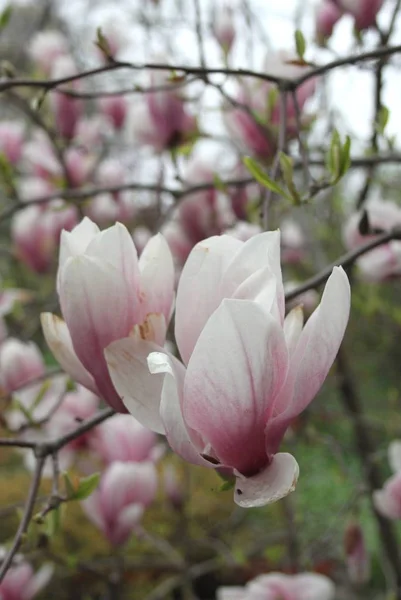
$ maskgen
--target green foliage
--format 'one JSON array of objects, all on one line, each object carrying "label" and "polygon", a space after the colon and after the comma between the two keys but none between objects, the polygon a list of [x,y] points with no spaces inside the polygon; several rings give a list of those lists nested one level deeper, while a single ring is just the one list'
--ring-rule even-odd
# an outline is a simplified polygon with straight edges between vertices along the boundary
[{"label": "green foliage", "polygon": [[295,41],[296,51],[298,56],[302,61],[304,60],[304,56],[306,49],[306,41],[304,36],[301,30],[296,30],[295,33]]}]

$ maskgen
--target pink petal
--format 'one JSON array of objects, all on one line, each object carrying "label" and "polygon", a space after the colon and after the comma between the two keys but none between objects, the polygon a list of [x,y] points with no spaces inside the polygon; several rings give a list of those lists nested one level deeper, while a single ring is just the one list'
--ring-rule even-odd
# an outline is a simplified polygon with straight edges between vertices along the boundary
[{"label": "pink petal", "polygon": [[246,600],[246,592],[245,588],[237,586],[228,586],[226,587],[222,587],[218,588],[217,593],[217,600]]},{"label": "pink petal", "polygon": [[328,578],[322,575],[315,573],[303,573],[293,577],[294,590],[298,595],[299,600],[333,600],[335,596],[335,587],[333,582]]},{"label": "pink petal", "polygon": [[57,316],[50,313],[41,313],[41,320],[42,328],[47,343],[54,356],[61,366],[74,380],[95,393],[99,394],[94,380],[90,373],[86,370],[76,355],[72,345],[71,337],[69,331],[65,322]]},{"label": "pink petal", "polygon": [[112,381],[118,393],[129,411],[142,425],[158,433],[165,433],[164,427],[160,415],[160,405],[163,380],[162,375],[151,375],[148,368],[147,358],[150,353],[161,349],[155,344],[132,337],[119,340],[106,347],[105,354],[107,364]]},{"label": "pink petal", "polygon": [[294,353],[301,335],[303,326],[303,311],[301,306],[297,306],[287,315],[284,321],[284,333],[286,341],[287,346],[290,356]]},{"label": "pink petal", "polygon": [[149,355],[148,362],[150,372],[154,374],[165,374],[162,392],[160,408],[160,414],[169,444],[173,450],[187,461],[193,464],[209,467],[213,466],[210,462],[203,459],[200,454],[201,449],[195,446],[191,437],[191,433],[185,425],[181,409],[185,372],[183,365],[165,354],[156,352]]},{"label": "pink petal", "polygon": [[218,306],[221,300],[219,288],[223,274],[233,255],[242,245],[240,241],[228,236],[215,236],[197,244],[190,253],[182,272],[177,290],[175,335],[178,347],[183,361],[187,363],[199,336],[208,318]]},{"label": "pink petal", "polygon": [[293,456],[287,453],[277,453],[273,458],[269,466],[255,476],[247,478],[241,476],[237,476],[234,497],[235,502],[240,506],[245,508],[262,506],[273,503],[288,495],[295,489],[299,474],[299,467],[297,462]]},{"label": "pink petal", "polygon": [[281,327],[273,317],[252,301],[230,299],[223,302],[210,318],[200,336],[189,363],[185,380],[183,408],[185,422],[212,446],[218,461],[243,473],[256,472],[265,466],[267,461],[264,438],[264,430],[272,409],[275,398],[286,378],[288,363],[287,349]]},{"label": "pink petal", "polygon": [[87,217],[86,217],[71,231],[67,231],[63,230],[61,234],[59,258],[59,270],[63,268],[68,258],[84,254],[90,242],[100,231],[98,226]]},{"label": "pink petal", "polygon": [[150,313],[160,313],[164,314],[166,326],[170,321],[174,297],[175,277],[173,259],[168,245],[164,237],[160,233],[150,239],[146,245],[141,255],[139,262],[141,295],[142,311],[143,318]]},{"label": "pink petal", "polygon": [[222,292],[221,297],[230,297],[234,294],[236,289],[251,275],[256,271],[268,266],[276,279],[277,285],[277,297],[279,310],[282,320],[284,317],[284,294],[280,261],[280,231],[274,232],[267,232],[256,235],[245,242],[233,258],[226,271],[221,286]]},{"label": "pink petal", "polygon": [[291,372],[295,376],[294,393],[290,407],[277,406],[278,413],[284,411],[287,418],[293,418],[302,412],[315,396],[324,382],[333,363],[343,338],[348,321],[350,309],[350,288],[348,279],[342,267],[335,267],[326,285],[320,304],[308,321],[302,332],[295,350],[291,359]]}]

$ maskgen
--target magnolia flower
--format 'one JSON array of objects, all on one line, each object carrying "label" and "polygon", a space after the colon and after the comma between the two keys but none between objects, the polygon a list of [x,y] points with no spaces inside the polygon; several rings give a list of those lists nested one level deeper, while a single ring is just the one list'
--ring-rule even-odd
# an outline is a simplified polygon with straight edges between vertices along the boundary
[{"label": "magnolia flower", "polygon": [[154,500],[157,489],[157,474],[154,464],[149,462],[139,463],[113,462],[102,475],[100,483],[92,495],[81,503],[87,516],[102,532],[109,542],[115,546],[120,546],[128,540],[141,518],[145,508]]},{"label": "magnolia flower", "polygon": [[354,17],[355,21],[355,28],[360,31],[375,26],[377,15],[383,4],[384,0],[332,0],[336,5],[346,13]]},{"label": "magnolia flower", "polygon": [[50,565],[45,565],[35,573],[31,565],[27,562],[18,554],[12,565],[6,573],[4,578],[0,584],[0,596],[1,600],[31,600],[43,590],[49,582],[53,574],[53,567]]},{"label": "magnolia flower", "polygon": [[233,9],[227,4],[218,8],[214,11],[213,18],[212,31],[216,40],[223,50],[225,54],[229,53],[234,42],[236,34],[235,30]]},{"label": "magnolia flower", "polygon": [[[242,151],[264,159],[271,158],[275,152],[279,127],[281,120],[279,94],[276,85],[265,81],[251,81],[243,79],[236,99],[240,106],[233,108],[227,107],[224,114],[225,122],[229,134]],[[306,74],[310,69],[309,65],[300,65],[297,57],[285,52],[281,52],[267,56],[263,70],[270,75],[287,79],[295,79]],[[286,106],[286,132],[289,139],[296,137],[298,129],[296,108],[292,97],[287,95]],[[307,100],[314,94],[316,86],[316,80],[311,78],[297,88],[297,97],[298,107],[302,111]],[[306,126],[309,121],[301,116],[301,124]]]},{"label": "magnolia flower", "polygon": [[343,15],[343,13],[338,4],[331,0],[323,0],[316,10],[316,34],[318,42],[322,45],[332,34],[335,26]]},{"label": "magnolia flower", "polygon": [[45,371],[44,361],[41,353],[35,342],[23,342],[15,338],[10,338],[2,344],[0,351],[0,379],[2,388],[9,394],[26,384],[44,375]]},{"label": "magnolia flower", "polygon": [[0,152],[4,154],[7,159],[12,165],[16,165],[19,161],[22,155],[23,142],[24,138],[24,132],[25,128],[22,122],[15,121],[0,122]]},{"label": "magnolia flower", "polygon": [[72,229],[77,221],[77,210],[75,206],[67,206],[59,199],[46,204],[42,203],[37,205],[33,204],[15,214],[11,223],[11,235],[17,257],[34,272],[41,273],[47,272],[53,263],[54,255],[59,243],[61,229]]},{"label": "magnolia flower", "polygon": [[128,106],[127,101],[125,97],[121,95],[115,95],[111,96],[107,96],[100,98],[98,103],[101,113],[105,115],[109,120],[113,126],[117,130],[121,130],[124,125],[127,114]]},{"label": "magnolia flower", "polygon": [[68,55],[68,44],[66,39],[59,31],[51,30],[47,30],[36,33],[29,46],[29,54],[33,60],[46,75],[50,75],[55,61],[60,57]]},{"label": "magnolia flower", "polygon": [[155,433],[144,427],[134,418],[130,415],[120,414],[112,417],[96,428],[91,439],[91,446],[97,455],[107,464],[117,461],[122,462],[133,462],[154,461],[160,453],[160,448],[157,444],[157,437]]},{"label": "magnolia flower", "polygon": [[[140,144],[152,146],[158,152],[177,146],[184,141],[196,128],[195,118],[187,112],[186,106],[177,89],[171,84],[171,89],[163,89],[159,91],[149,92],[144,95],[143,103],[132,107],[131,118],[131,128],[135,138]],[[158,88],[165,88],[169,86],[168,72],[156,71],[151,74],[151,87]]]},{"label": "magnolia flower", "polygon": [[61,308],[65,321],[49,313],[43,313],[41,317],[44,334],[50,348],[62,367],[74,379],[101,397],[118,412],[125,412],[125,407],[111,381],[103,354],[104,349],[112,342],[131,335],[137,350],[137,366],[144,380],[135,384],[138,391],[151,379],[146,369],[146,356],[153,350],[163,345],[171,315],[174,296],[174,269],[168,245],[160,234],[151,238],[138,261],[136,250],[131,236],[126,228],[119,223],[101,232],[91,220],[86,217],[72,232],[62,231],[57,284]]},{"label": "magnolia flower", "polygon": [[43,132],[36,130],[29,141],[23,146],[23,159],[29,173],[36,177],[46,180],[48,182],[52,182],[61,178],[63,174],[61,165],[56,156],[50,142],[45,136]]},{"label": "magnolia flower", "polygon": [[335,587],[332,581],[326,577],[322,575],[314,573],[304,573],[296,575],[285,575],[281,573],[268,573],[270,574],[258,576],[244,587],[222,587],[217,590],[217,600],[329,600],[333,600],[335,593]]},{"label": "magnolia flower", "polygon": [[389,463],[394,475],[387,480],[381,490],[376,490],[373,495],[373,502],[378,512],[389,519],[401,519],[401,441],[397,440],[389,444],[388,453]]},{"label": "magnolia flower", "polygon": [[[343,230],[343,236],[344,242],[348,249],[352,250],[371,241],[379,234],[401,225],[401,208],[392,201],[375,201],[367,203],[364,210],[356,213],[350,217]],[[378,282],[401,274],[401,241],[393,240],[374,249],[361,256],[357,261],[358,266],[365,279]],[[368,227],[367,235],[362,235],[360,231],[361,221],[364,217],[364,211],[367,216]]]},{"label": "magnolia flower", "polygon": [[[69,140],[73,139],[76,129],[76,127],[83,110],[83,105],[81,100],[71,97],[56,89],[51,94],[51,107],[53,112],[57,130],[59,134]],[[56,79],[73,76],[77,73],[76,67],[73,60],[70,56],[61,56],[55,62],[52,69],[52,78]],[[71,88],[76,89],[79,85],[79,81],[68,84]]]},{"label": "magnolia flower", "polygon": [[284,434],[290,424],[308,405],[320,389],[335,358],[347,324],[350,306],[350,292],[348,279],[342,268],[335,268],[327,283],[320,305],[303,328],[302,308],[295,308],[284,321],[284,296],[280,262],[280,232],[269,232],[257,235],[244,243],[229,236],[213,237],[196,245],[184,266],[177,291],[175,335],[180,354],[187,368],[163,353],[152,353],[148,359],[149,368],[158,380],[165,373],[160,405],[135,393],[136,381],[132,365],[135,347],[131,340],[123,340],[110,345],[105,352],[114,385],[135,417],[147,424],[152,422],[157,431],[165,433],[172,449],[189,462],[199,465],[230,469],[236,477],[235,500],[241,506],[260,506],[277,500],[294,489],[299,471],[295,458],[286,453],[277,453]]},{"label": "magnolia flower", "polygon": [[280,228],[281,232],[282,260],[284,263],[295,264],[301,262],[305,255],[305,238],[301,228],[296,222],[290,219],[286,219],[281,222]]}]

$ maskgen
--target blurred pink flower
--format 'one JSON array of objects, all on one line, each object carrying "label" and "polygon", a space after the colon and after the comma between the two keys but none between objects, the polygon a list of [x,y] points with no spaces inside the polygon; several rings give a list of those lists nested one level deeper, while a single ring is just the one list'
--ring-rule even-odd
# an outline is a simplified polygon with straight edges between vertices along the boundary
[{"label": "blurred pink flower", "polygon": [[395,440],[389,446],[388,452],[390,467],[395,474],[387,480],[381,490],[376,490],[373,495],[373,501],[378,512],[389,519],[401,519],[401,441]]},{"label": "blurred pink flower", "polygon": [[375,26],[377,15],[383,4],[384,0],[332,0],[336,5],[346,13],[354,17],[355,21],[355,28],[360,31],[367,29]]},{"label": "blurred pink flower", "polygon": [[[249,80],[244,79],[236,98],[240,106],[234,108],[226,106],[224,112],[225,123],[230,136],[242,152],[249,153],[262,159],[271,158],[275,152],[280,121],[280,108],[279,95],[276,85],[269,82]],[[264,71],[273,76],[294,79],[303,75],[312,68],[308,65],[299,65],[297,57],[285,52],[280,52],[269,55],[264,66]],[[286,105],[287,121],[287,137],[291,139],[297,135],[296,111],[294,101],[291,95],[287,95]],[[297,88],[297,98],[299,109],[302,111],[308,99],[314,94],[316,86],[316,80],[311,78]],[[306,126],[309,120],[301,116],[301,125]]]},{"label": "blurred pink flower", "polygon": [[[369,226],[369,231],[367,235],[361,235],[359,228],[363,215],[363,211],[355,213],[349,218],[343,229],[343,237],[346,247],[351,250],[367,243],[380,233],[384,232],[401,225],[401,208],[392,201],[379,201],[375,200],[366,204],[365,209]],[[358,266],[363,276],[367,280],[378,282],[401,274],[401,241],[393,240],[374,249],[360,257],[357,261]]]},{"label": "blurred pink flower", "polygon": [[99,99],[99,108],[102,114],[112,123],[113,127],[117,130],[121,130],[124,126],[127,114],[128,108],[128,104],[125,96],[119,95],[113,96],[105,96]]},{"label": "blurred pink flower", "polygon": [[9,121],[5,122],[0,122],[0,153],[3,153],[7,159],[12,165],[16,165],[19,161],[22,155],[23,144],[25,132],[25,128],[23,123],[16,121]]},{"label": "blurred pink flower", "polygon": [[53,567],[50,565],[44,565],[35,573],[31,565],[21,557],[17,556],[4,578],[0,584],[0,596],[1,600],[31,600],[43,590],[49,582],[53,574]]},{"label": "blurred pink flower", "polygon": [[11,223],[11,235],[16,255],[21,261],[34,272],[43,273],[49,270],[54,260],[54,255],[57,250],[60,238],[61,230],[65,229],[69,230],[73,228],[77,221],[77,210],[75,206],[69,206],[60,201],[55,200],[45,204],[35,205],[33,204],[15,214]]},{"label": "blurred pink flower", "polygon": [[89,498],[81,503],[88,518],[103,534],[112,545],[117,546],[123,545],[133,533],[142,516],[144,509],[154,500],[157,489],[157,474],[154,464],[150,462],[135,463],[119,462],[113,462],[103,473],[99,486]]},{"label": "blurred pink flower", "polygon": [[145,404],[145,397],[134,398],[131,391],[135,386],[135,373],[128,371],[136,348],[128,341],[112,343],[105,352],[113,383],[122,396],[133,415],[141,421],[153,422],[159,432],[164,432],[172,449],[190,463],[211,467],[227,467],[236,475],[235,501],[242,506],[260,506],[279,499],[294,490],[298,475],[298,464],[290,454],[277,453],[284,434],[291,422],[308,406],[323,384],[340,346],[348,320],[350,305],[350,291],[347,277],[341,268],[335,268],[328,281],[320,304],[304,328],[302,310],[298,308],[291,312],[284,321],[284,297],[280,261],[280,232],[269,232],[257,235],[244,243],[229,236],[213,237],[195,246],[184,267],[177,290],[175,336],[180,354],[187,368],[161,352],[153,353],[148,358],[149,369],[158,377],[165,375],[160,405],[155,402]]},{"label": "blurred pink flower", "polygon": [[152,146],[157,153],[168,149],[173,148],[182,143],[196,130],[196,120],[187,110],[185,103],[178,90],[174,88],[174,83],[169,83],[168,74],[156,70],[151,76],[151,87],[164,88],[171,86],[171,88],[153,92],[149,92],[144,95],[143,103],[137,105],[132,108],[131,128],[135,139],[142,145]]},{"label": "blurred pink flower", "polygon": [[223,50],[225,54],[229,53],[235,40],[236,34],[234,22],[234,12],[232,7],[227,3],[214,9],[213,16],[212,31],[216,40]]},{"label": "blurred pink flower", "polygon": [[163,237],[159,234],[151,238],[138,261],[135,245],[127,229],[119,223],[101,232],[91,220],[86,217],[72,232],[62,231],[57,284],[61,308],[65,321],[47,312],[41,315],[43,329],[47,343],[60,364],[71,377],[104,399],[111,407],[120,412],[125,412],[126,408],[112,384],[103,354],[104,349],[113,341],[130,336],[137,350],[132,370],[137,373],[136,390],[141,395],[141,386],[149,386],[149,390],[157,390],[161,384],[150,377],[146,364],[146,356],[154,349],[163,346],[171,315],[174,296],[174,269],[171,254]]},{"label": "blurred pink flower", "polygon": [[282,262],[290,264],[299,264],[305,257],[305,240],[303,232],[299,225],[294,221],[290,219],[284,219],[280,224],[282,253]]},{"label": "blurred pink flower", "polygon": [[2,345],[0,349],[0,380],[2,388],[8,393],[11,393],[29,382],[41,377],[45,372],[45,367],[43,357],[37,345],[33,342],[23,342],[15,338],[8,338]]},{"label": "blurred pink flower", "polygon": [[[77,124],[82,114],[83,110],[82,100],[69,96],[56,88],[54,91],[50,92],[51,106],[54,116],[57,132],[66,139],[71,140],[75,135]],[[53,65],[51,74],[53,79],[58,79],[72,76],[76,74],[77,70],[73,60],[70,56],[62,56],[57,59]],[[72,90],[79,90],[79,80],[60,87],[68,88]]]},{"label": "blurred pink flower", "polygon": [[324,0],[317,7],[315,19],[316,35],[317,39],[320,44],[324,44],[327,39],[332,35],[335,26],[343,15],[343,12],[335,1],[331,0]]},{"label": "blurred pink flower", "polygon": [[36,33],[32,39],[28,51],[31,58],[46,75],[50,75],[56,60],[60,57],[68,55],[68,44],[66,39],[59,31],[53,30],[47,30]]},{"label": "blurred pink flower", "polygon": [[159,457],[160,451],[156,434],[143,426],[131,415],[120,414],[112,417],[96,428],[91,439],[91,447],[104,463],[109,464],[116,461],[123,462],[134,462],[153,461]]},{"label": "blurred pink flower", "polygon": [[315,573],[303,573],[295,575],[288,575],[273,572],[266,575],[261,575],[252,580],[244,587],[221,587],[217,592],[217,600],[329,600],[333,600],[335,595],[335,587],[332,581],[325,576]]}]

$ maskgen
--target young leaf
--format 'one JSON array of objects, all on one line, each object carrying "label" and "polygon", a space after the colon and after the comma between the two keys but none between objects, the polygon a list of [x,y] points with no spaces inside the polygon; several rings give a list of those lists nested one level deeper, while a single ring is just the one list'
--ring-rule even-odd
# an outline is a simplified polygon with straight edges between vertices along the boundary
[{"label": "young leaf", "polygon": [[11,2],[0,14],[0,31],[5,28],[8,24],[10,20],[12,13],[12,7]]},{"label": "young leaf", "polygon": [[97,487],[99,483],[100,479],[100,473],[95,473],[91,475],[80,480],[78,488],[74,491],[74,495],[69,499],[78,500],[83,500],[90,496]]},{"label": "young leaf", "polygon": [[303,34],[301,30],[296,30],[295,33],[295,40],[296,50],[299,57],[302,61],[304,59],[304,55],[306,50],[306,42]]},{"label": "young leaf", "polygon": [[270,177],[258,164],[255,160],[249,157],[245,157],[243,160],[244,164],[256,180],[265,187],[282,196],[288,199],[289,198],[285,191],[273,180]]}]

